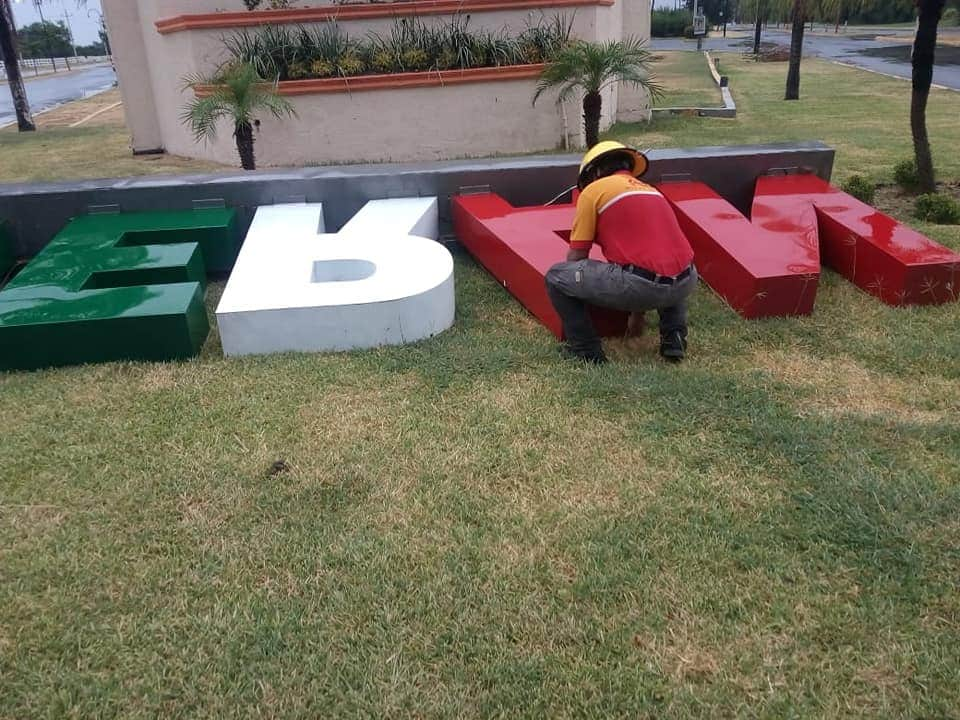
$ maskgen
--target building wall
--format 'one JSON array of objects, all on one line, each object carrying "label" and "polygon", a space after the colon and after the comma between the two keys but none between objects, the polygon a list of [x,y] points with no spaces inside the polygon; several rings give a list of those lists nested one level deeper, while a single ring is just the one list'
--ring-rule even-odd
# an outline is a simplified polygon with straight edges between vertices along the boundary
[{"label": "building wall", "polygon": [[150,78],[149,60],[144,41],[140,16],[140,3],[128,1],[113,2],[104,0],[103,11],[114,56],[117,75],[123,98],[128,126],[131,132],[131,142],[134,152],[144,152],[163,148],[164,143],[154,99],[153,88]]},{"label": "building wall", "polygon": [[[543,151],[563,147],[566,135],[574,148],[583,145],[582,112],[578,101],[559,107],[548,92],[532,107],[533,80],[509,80],[458,86],[296,96],[292,98],[299,118],[279,121],[264,116],[257,142],[258,162],[265,166],[388,161],[414,161]],[[183,89],[183,78],[209,73],[226,58],[222,40],[232,29],[193,29],[160,34],[155,21],[180,15],[245,10],[241,0],[103,0],[119,71],[120,88],[127,107],[134,151],[162,148],[172,153],[237,165],[230,127],[223,125],[215,142],[197,144],[179,118],[191,95]],[[649,25],[649,0],[617,0],[613,6],[589,6],[471,12],[470,28],[508,29],[515,34],[539,18],[562,14],[573,18],[573,33],[591,42],[622,38],[627,19],[641,30]],[[613,87],[604,92],[603,128],[609,127],[616,119],[640,119],[649,113],[644,93]],[[351,37],[389,30],[390,17],[360,20],[340,20],[340,25]],[[426,25],[449,21],[449,16],[421,16]],[[297,4],[317,8],[330,3],[314,2]]]},{"label": "building wall", "polygon": [[[256,137],[255,148],[259,164],[278,166],[379,162],[429,161],[559,149],[564,146],[563,112],[549,99],[532,108],[531,99],[535,87],[533,80],[509,80],[450,86],[295,96],[298,120],[278,120],[265,116]],[[174,154],[196,156],[226,164],[237,164],[237,153],[229,126],[221,124],[216,142],[196,144],[183,126],[172,122],[165,128],[168,150]],[[577,107],[568,103],[567,113],[572,147],[580,144]]]}]

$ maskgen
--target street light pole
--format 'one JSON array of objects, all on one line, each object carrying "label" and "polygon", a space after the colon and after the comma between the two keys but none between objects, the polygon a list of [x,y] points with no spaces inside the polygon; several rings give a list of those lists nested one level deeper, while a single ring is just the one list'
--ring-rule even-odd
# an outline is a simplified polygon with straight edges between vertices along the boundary
[{"label": "street light pole", "polygon": [[105,49],[108,56],[112,56],[112,52],[109,39],[105,18],[102,12],[92,8],[87,11],[88,18],[93,13],[97,15],[99,19],[100,30]]},{"label": "street light pole", "polygon": [[67,28],[70,39],[72,50],[73,48],[74,56],[76,58],[78,57],[78,53],[74,35],[70,21],[71,15],[64,9],[64,18]]}]

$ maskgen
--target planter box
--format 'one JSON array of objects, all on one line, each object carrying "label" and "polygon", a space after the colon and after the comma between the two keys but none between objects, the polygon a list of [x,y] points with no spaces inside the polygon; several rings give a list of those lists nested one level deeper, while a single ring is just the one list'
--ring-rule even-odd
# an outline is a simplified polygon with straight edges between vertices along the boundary
[{"label": "planter box", "polygon": [[[327,93],[349,93],[373,90],[398,89],[421,87],[444,87],[453,85],[494,81],[525,80],[538,78],[544,68],[543,64],[453,70],[366,75],[344,77],[285,81],[278,84],[279,94],[285,96],[309,95]],[[198,86],[195,91],[198,98],[211,94],[212,86]]]},{"label": "planter box", "polygon": [[[280,93],[292,97],[298,116],[280,121],[263,117],[255,148],[259,165],[270,166],[351,163],[362,162],[413,162],[547,151],[563,148],[567,136],[571,147],[582,145],[580,109],[575,101],[560,107],[547,95],[534,108],[532,100],[542,65],[528,65],[438,72],[409,73],[281,82]],[[236,165],[236,151],[229,127],[223,124],[214,143],[197,144],[183,125],[169,127],[176,135],[167,145],[171,152]],[[615,96],[612,90],[605,95],[606,119],[609,124]],[[199,96],[210,92],[210,87],[198,87]]]},{"label": "planter box", "polygon": [[612,6],[616,0],[413,0],[409,2],[367,4],[359,5],[334,5],[311,8],[295,8],[280,10],[269,10],[196,13],[184,14],[159,19],[155,23],[157,31],[162,34],[191,30],[225,29],[258,26],[268,24],[304,24],[331,21],[365,20],[411,16],[463,14],[481,12],[551,9],[572,9],[588,6]]}]

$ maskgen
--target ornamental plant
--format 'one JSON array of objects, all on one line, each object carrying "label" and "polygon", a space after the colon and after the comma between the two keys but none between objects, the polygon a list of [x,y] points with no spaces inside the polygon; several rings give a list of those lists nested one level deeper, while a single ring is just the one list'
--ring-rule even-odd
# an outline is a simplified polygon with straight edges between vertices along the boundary
[{"label": "ornamental plant", "polygon": [[182,117],[183,122],[189,126],[198,142],[215,139],[220,120],[227,120],[233,125],[233,133],[243,169],[255,170],[254,133],[255,114],[265,112],[279,118],[296,115],[294,109],[288,100],[278,94],[276,84],[267,81],[260,75],[255,66],[249,63],[228,63],[210,77],[195,76],[187,79],[186,86],[197,94],[184,110]]},{"label": "ornamental plant", "polygon": [[544,92],[556,89],[558,93],[557,102],[562,103],[575,94],[582,95],[583,117],[587,146],[591,147],[599,141],[599,127],[602,109],[602,93],[607,87],[620,83],[626,83],[645,90],[655,98],[663,91],[650,71],[654,59],[644,42],[637,39],[623,41],[595,43],[580,41],[564,46],[546,66],[540,78],[533,101],[534,105]]},{"label": "ornamental plant", "polygon": [[543,63],[556,57],[570,42],[572,20],[562,15],[529,23],[519,35],[512,37],[504,30],[470,29],[470,15],[455,15],[445,23],[427,26],[418,19],[404,18],[396,20],[387,33],[369,33],[361,39],[351,38],[335,21],[312,27],[277,25],[266,25],[254,30],[243,30],[224,38],[226,50],[235,62],[252,64],[261,76],[279,81],[437,70],[449,70]]}]

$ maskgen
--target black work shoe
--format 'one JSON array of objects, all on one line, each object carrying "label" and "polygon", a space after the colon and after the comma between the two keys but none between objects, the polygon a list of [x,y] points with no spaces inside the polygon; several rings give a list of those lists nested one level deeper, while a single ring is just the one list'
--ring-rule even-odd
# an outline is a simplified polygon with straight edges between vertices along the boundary
[{"label": "black work shoe", "polygon": [[674,331],[665,335],[661,335],[660,354],[664,359],[670,362],[680,362],[685,358],[685,354],[687,347],[687,342],[682,332],[678,331]]},{"label": "black work shoe", "polygon": [[578,352],[570,349],[565,345],[561,347],[561,355],[566,359],[597,365],[602,365],[607,363],[608,359],[602,349],[595,351]]}]

